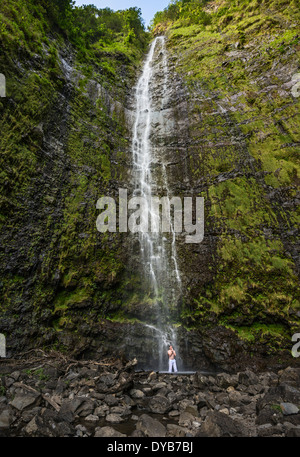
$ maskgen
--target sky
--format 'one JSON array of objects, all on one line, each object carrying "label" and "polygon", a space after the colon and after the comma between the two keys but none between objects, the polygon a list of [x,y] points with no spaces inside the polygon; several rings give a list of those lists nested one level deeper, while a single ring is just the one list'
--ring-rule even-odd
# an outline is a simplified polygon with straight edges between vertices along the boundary
[{"label": "sky", "polygon": [[86,0],[75,0],[75,6],[81,6],[85,4],[91,4],[95,5],[99,9],[108,7],[113,10],[120,10],[127,9],[131,7],[136,7],[141,8],[143,18],[147,27],[157,11],[161,11],[168,6],[170,0],[96,0],[92,1]]}]

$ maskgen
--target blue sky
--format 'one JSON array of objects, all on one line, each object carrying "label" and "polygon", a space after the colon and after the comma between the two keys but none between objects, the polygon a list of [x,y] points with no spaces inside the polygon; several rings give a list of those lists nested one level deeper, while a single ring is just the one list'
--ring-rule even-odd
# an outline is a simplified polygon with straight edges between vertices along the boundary
[{"label": "blue sky", "polygon": [[104,8],[108,7],[113,10],[119,10],[126,9],[132,7],[136,7],[141,8],[142,12],[142,16],[145,22],[146,27],[154,16],[157,11],[161,11],[169,4],[169,0],[96,0],[92,1],[84,0],[75,0],[75,6],[81,6],[85,4],[94,4],[98,8]]}]

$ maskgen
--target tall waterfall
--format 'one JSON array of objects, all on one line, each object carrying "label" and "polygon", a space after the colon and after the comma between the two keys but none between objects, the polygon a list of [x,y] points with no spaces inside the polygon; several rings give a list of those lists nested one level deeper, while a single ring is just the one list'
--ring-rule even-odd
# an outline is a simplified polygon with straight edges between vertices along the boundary
[{"label": "tall waterfall", "polygon": [[152,322],[144,325],[153,330],[153,337],[156,341],[158,366],[159,371],[167,368],[164,360],[168,344],[172,343],[179,356],[176,341],[176,329],[171,323],[172,310],[176,308],[181,291],[181,284],[180,275],[177,263],[176,240],[173,224],[171,217],[170,233],[162,233],[160,226],[160,219],[151,204],[151,197],[171,197],[168,184],[167,169],[163,154],[163,146],[159,142],[159,138],[165,134],[165,121],[164,110],[168,102],[168,63],[164,37],[156,37],[152,43],[137,84],[135,98],[135,119],[133,130],[132,150],[133,160],[134,196],[143,198],[147,203],[147,212],[142,214],[140,222],[141,226],[145,223],[149,224],[149,230],[138,233],[141,259],[144,268],[145,280],[154,303],[155,314]]}]

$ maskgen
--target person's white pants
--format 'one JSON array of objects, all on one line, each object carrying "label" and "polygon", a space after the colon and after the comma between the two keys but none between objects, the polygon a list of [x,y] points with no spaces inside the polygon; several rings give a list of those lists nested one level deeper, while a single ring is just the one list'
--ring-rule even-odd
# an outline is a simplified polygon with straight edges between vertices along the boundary
[{"label": "person's white pants", "polygon": [[175,358],[174,360],[170,360],[169,358],[169,373],[173,372],[172,371],[172,367],[173,368],[174,372],[177,372],[177,367]]}]

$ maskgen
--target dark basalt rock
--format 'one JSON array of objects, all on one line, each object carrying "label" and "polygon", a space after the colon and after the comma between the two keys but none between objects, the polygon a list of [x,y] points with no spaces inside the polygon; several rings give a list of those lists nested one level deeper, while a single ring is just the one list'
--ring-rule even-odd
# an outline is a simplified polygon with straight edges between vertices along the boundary
[{"label": "dark basalt rock", "polygon": [[[255,373],[250,370],[230,374],[223,372],[218,374],[201,372],[173,375],[157,373],[149,371],[135,373],[136,361],[126,362],[117,359],[93,360],[74,360],[56,352],[12,360],[0,361],[1,372],[5,387],[0,398],[0,436],[19,437],[80,437],[84,436],[107,437],[215,437],[298,436],[300,424],[300,397],[298,388],[281,382],[280,378],[286,376],[293,379],[298,376],[297,369],[289,368],[283,372],[268,372]],[[100,394],[94,381],[105,377],[110,380],[110,387],[115,386],[116,394]],[[56,387],[46,387],[42,374],[53,367],[61,373],[59,379],[51,378]],[[167,385],[171,390],[166,397],[160,393]],[[120,376],[127,379],[122,388],[118,388]],[[57,388],[61,382],[66,386],[64,390]]]}]

